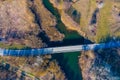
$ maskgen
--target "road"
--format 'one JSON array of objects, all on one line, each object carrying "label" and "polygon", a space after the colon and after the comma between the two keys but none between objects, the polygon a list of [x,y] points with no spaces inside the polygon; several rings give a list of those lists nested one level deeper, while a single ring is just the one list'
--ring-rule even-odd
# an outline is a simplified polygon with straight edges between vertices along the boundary
[{"label": "road", "polygon": [[99,49],[112,48],[117,47],[115,48],[120,48],[120,41],[113,41],[106,43],[94,44],[82,45],[68,46],[58,47],[44,48],[36,49],[22,50],[18,50],[4,49],[0,49],[0,55],[3,56],[34,56],[48,54],[62,53],[69,52],[85,51],[90,50],[95,50]]}]

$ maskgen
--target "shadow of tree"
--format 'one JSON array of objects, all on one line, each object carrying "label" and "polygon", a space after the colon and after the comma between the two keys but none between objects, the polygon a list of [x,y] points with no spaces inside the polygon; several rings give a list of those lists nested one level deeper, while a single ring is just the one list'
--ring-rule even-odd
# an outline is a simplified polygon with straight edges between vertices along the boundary
[{"label": "shadow of tree", "polygon": [[[95,53],[98,53],[95,55],[99,57],[99,59],[100,59],[111,66],[111,68],[110,69],[113,74],[113,75],[118,76],[120,76],[120,66],[119,68],[120,64],[120,53],[119,49],[120,47],[120,43],[116,44],[118,43],[114,44],[113,46],[111,45],[107,48],[103,49],[99,49],[95,50]],[[113,43],[116,42],[120,42],[120,37],[116,37],[116,38],[108,36],[107,38],[101,41],[101,42],[106,41],[104,42],[112,41]]]}]

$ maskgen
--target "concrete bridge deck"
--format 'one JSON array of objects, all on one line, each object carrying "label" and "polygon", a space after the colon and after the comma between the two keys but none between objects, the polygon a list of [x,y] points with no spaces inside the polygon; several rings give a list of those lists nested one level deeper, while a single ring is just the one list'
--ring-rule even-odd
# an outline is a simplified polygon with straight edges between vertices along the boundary
[{"label": "concrete bridge deck", "polygon": [[58,47],[44,48],[36,49],[22,50],[18,50],[4,49],[0,49],[0,55],[3,56],[34,56],[48,54],[62,53],[69,52],[71,52],[83,51],[92,50],[102,49],[109,48],[115,48],[113,47],[118,48],[120,48],[120,41],[115,41],[113,42],[114,41],[106,43],[94,44],[82,45],[68,46]]}]

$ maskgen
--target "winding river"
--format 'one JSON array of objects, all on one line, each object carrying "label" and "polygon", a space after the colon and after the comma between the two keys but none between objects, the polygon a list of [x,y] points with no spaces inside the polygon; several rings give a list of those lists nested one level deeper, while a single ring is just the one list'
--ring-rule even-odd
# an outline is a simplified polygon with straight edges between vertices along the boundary
[{"label": "winding river", "polygon": [[[66,54],[67,53],[56,54],[52,55],[54,60],[55,59],[56,59],[61,67],[62,70],[64,71],[65,75],[68,79],[69,80],[82,80],[81,72],[78,62],[78,56],[80,56],[80,52],[72,52],[74,53],[70,53]],[[65,38],[62,43],[60,43],[61,45],[57,45],[56,43],[52,43],[53,44],[51,45],[48,41],[48,45],[49,47],[52,46],[52,45],[57,46],[55,45],[59,46],[68,45],[83,44],[84,40],[84,38],[80,36],[77,32],[72,31],[68,31],[65,26],[62,22],[60,16],[60,15],[57,9],[55,9],[51,3],[50,4],[49,0],[43,0],[43,3],[48,10],[55,16],[57,20],[57,23],[56,27],[59,31],[65,35]]]}]

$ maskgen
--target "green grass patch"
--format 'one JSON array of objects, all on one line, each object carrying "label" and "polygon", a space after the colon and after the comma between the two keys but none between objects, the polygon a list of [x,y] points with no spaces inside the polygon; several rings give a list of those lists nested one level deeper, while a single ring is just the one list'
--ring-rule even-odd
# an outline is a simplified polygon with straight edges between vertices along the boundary
[{"label": "green grass patch", "polygon": [[26,45],[16,44],[10,44],[0,43],[0,48],[11,49],[30,49],[30,47],[24,46]]}]

